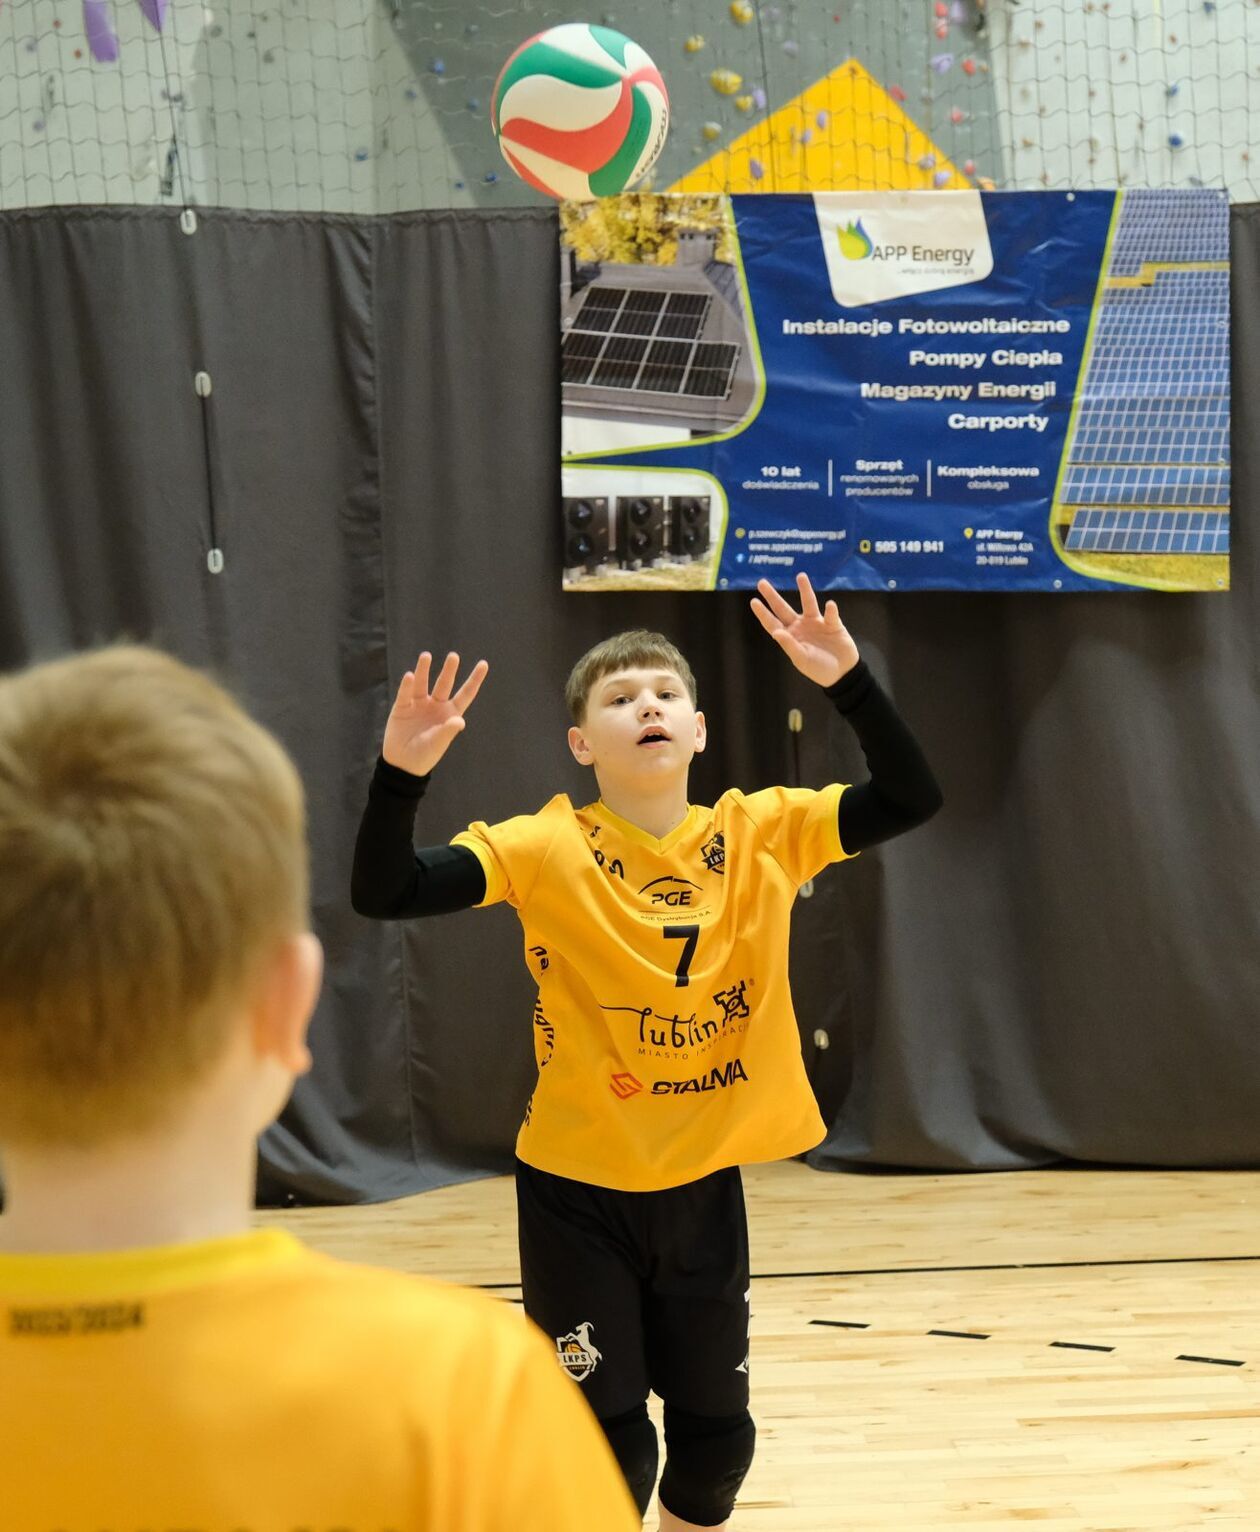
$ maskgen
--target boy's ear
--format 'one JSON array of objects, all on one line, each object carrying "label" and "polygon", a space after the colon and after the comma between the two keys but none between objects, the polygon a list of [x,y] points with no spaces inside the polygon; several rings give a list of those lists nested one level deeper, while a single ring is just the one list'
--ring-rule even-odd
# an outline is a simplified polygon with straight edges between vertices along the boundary
[{"label": "boy's ear", "polygon": [[294,934],[282,941],[265,964],[259,978],[251,1015],[253,1048],[257,1057],[274,1059],[284,1070],[295,1076],[305,1074],[311,1067],[311,1057],[306,1041],[309,1024],[321,989],[324,957],[322,945],[314,934],[308,931]]},{"label": "boy's ear", "polygon": [[569,729],[567,738],[570,749],[576,760],[583,765],[591,765],[593,761],[593,753],[580,729],[575,726]]},{"label": "boy's ear", "polygon": [[703,712],[697,711],[696,718],[695,751],[700,754],[704,751],[707,741],[707,727]]}]

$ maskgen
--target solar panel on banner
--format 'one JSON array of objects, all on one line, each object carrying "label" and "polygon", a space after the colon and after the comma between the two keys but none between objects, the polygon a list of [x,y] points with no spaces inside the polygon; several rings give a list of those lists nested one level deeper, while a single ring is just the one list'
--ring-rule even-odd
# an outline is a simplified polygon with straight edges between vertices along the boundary
[{"label": "solar panel on banner", "polygon": [[1228,261],[1228,200],[1217,191],[1136,191],[1125,194],[1095,328],[1058,500],[1072,516],[1064,547],[1070,552],[1208,554],[1229,552],[1229,270],[1203,268]]},{"label": "solar panel on banner", "polygon": [[1229,554],[1229,516],[1221,511],[1168,511],[1152,509],[1106,510],[1093,507],[1076,511],[1063,546],[1070,552],[1199,554]]},{"label": "solar panel on banner", "polygon": [[724,399],[729,395],[740,352],[739,345],[723,342],[704,342],[699,339],[712,301],[708,294],[615,287],[599,284],[590,286],[562,342],[562,381],[634,392]]}]

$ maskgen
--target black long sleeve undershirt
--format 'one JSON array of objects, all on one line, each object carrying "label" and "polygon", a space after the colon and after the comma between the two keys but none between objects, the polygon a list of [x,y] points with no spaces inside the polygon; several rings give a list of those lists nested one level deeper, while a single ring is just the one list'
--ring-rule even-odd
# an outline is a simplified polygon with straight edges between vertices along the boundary
[{"label": "black long sleeve undershirt", "polygon": [[[380,758],[377,762],[356,844],[351,890],[352,906],[358,914],[379,919],[398,919],[447,913],[476,906],[486,896],[485,876],[476,855],[464,846],[413,847],[415,813],[430,780],[394,767]],[[916,740],[863,660],[855,668],[825,692],[856,734],[871,775],[867,782],[849,787],[840,797],[838,823],[841,845],[851,855],[906,832],[929,819],[942,806],[941,792]]]}]

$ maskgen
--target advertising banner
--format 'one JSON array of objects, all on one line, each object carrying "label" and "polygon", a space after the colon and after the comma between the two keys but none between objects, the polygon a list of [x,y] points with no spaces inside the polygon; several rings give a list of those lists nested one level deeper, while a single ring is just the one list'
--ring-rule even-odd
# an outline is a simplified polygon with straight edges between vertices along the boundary
[{"label": "advertising banner", "polygon": [[1229,410],[1228,199],[1222,191],[1197,189],[1100,192],[946,192],[637,196],[561,207],[562,494],[565,589],[737,589],[767,578],[786,588],[803,569],[818,589],[1223,590],[1229,586]]}]

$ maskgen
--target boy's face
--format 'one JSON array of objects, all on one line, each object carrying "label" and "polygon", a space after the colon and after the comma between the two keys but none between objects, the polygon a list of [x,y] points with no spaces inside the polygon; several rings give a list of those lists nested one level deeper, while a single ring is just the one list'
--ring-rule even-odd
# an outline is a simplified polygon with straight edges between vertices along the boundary
[{"label": "boy's face", "polygon": [[678,777],[685,778],[694,754],[704,750],[707,734],[703,715],[694,708],[684,683],[673,671],[657,666],[624,668],[601,677],[591,688],[583,724],[569,729],[569,746],[579,763],[593,767],[600,782],[613,781],[624,787],[651,789]]}]

